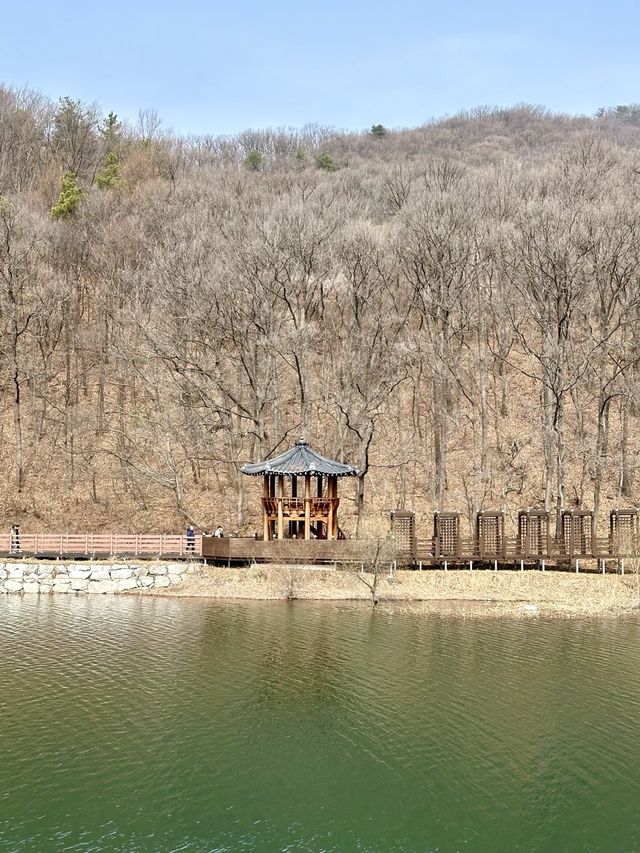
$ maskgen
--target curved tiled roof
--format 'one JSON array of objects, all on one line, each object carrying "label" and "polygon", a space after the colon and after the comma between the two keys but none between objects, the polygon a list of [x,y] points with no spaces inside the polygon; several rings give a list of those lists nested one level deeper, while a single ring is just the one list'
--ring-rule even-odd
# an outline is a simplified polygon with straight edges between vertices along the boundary
[{"label": "curved tiled roof", "polygon": [[337,476],[356,476],[358,472],[355,466],[329,459],[316,452],[307,442],[301,439],[293,447],[276,457],[257,463],[247,464],[241,470],[243,474],[254,476],[268,474],[291,476],[295,475],[318,474]]}]

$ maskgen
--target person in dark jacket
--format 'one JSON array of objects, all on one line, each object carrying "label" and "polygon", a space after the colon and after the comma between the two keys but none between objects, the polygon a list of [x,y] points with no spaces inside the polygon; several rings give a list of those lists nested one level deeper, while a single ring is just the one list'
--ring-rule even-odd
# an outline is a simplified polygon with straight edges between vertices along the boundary
[{"label": "person in dark jacket", "polygon": [[195,549],[195,530],[193,525],[189,525],[186,532],[186,549],[188,553],[194,553]]},{"label": "person in dark jacket", "polygon": [[15,524],[11,526],[10,541],[10,553],[19,553],[21,550],[20,543],[19,524]]}]

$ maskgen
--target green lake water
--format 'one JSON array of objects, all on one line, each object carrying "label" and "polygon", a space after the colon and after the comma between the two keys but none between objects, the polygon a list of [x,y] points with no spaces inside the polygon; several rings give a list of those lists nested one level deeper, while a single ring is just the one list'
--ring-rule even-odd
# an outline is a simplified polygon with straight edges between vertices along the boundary
[{"label": "green lake water", "polygon": [[248,851],[640,851],[640,620],[468,619],[383,611],[337,603],[211,602],[193,600],[49,596],[0,599],[0,853],[138,853]]}]

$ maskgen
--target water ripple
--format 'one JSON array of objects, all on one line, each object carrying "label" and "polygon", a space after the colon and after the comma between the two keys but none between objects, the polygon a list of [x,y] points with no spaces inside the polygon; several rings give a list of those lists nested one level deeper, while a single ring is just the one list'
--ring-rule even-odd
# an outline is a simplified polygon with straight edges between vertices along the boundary
[{"label": "water ripple", "polygon": [[640,744],[637,722],[640,705],[640,623],[637,619],[572,621],[461,618],[373,611],[368,607],[323,603],[241,602],[8,597],[0,601],[0,712],[4,733],[0,772],[0,853],[140,853],[238,851],[475,851],[640,850],[640,787],[635,760]]}]

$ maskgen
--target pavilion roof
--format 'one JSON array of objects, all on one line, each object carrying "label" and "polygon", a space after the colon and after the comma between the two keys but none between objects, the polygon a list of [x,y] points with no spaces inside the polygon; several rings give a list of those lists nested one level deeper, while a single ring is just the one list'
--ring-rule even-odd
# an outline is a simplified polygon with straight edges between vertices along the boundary
[{"label": "pavilion roof", "polygon": [[257,463],[247,464],[241,470],[243,474],[255,476],[269,474],[289,476],[311,474],[317,474],[335,476],[357,476],[358,471],[355,466],[329,459],[315,451],[304,439],[300,439],[293,447],[276,457]]}]

